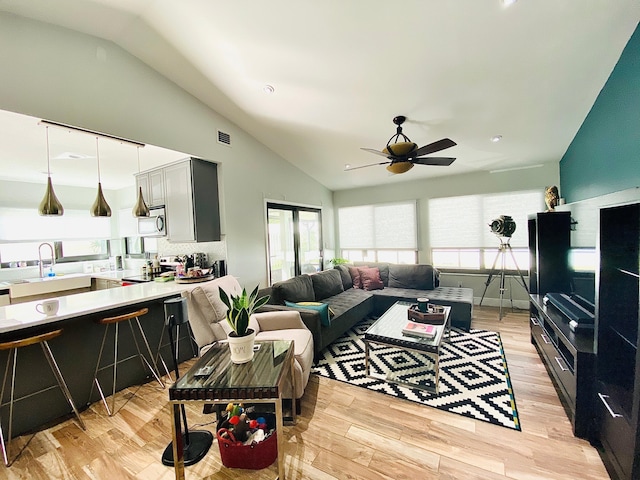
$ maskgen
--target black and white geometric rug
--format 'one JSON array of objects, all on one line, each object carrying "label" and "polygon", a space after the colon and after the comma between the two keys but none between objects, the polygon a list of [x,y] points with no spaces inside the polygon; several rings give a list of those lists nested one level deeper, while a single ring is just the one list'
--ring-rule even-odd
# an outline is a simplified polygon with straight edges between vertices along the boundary
[{"label": "black and white geometric rug", "polygon": [[365,375],[363,334],[375,320],[365,319],[327,347],[322,353],[322,358],[312,367],[312,373],[461,415],[513,429],[520,430],[519,420],[501,340],[498,333],[482,330],[472,330],[468,333],[457,329],[452,329],[450,342],[443,341],[440,352],[439,394],[387,382],[383,377],[390,373],[412,383],[424,383],[433,385],[433,360],[430,356],[370,343],[370,373],[381,379],[373,379]]}]

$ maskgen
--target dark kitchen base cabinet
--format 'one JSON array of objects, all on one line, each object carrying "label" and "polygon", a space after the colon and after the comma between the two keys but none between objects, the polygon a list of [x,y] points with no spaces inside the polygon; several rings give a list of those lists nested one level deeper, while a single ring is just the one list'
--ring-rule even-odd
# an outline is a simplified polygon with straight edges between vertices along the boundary
[{"label": "dark kitchen base cabinet", "polygon": [[640,357],[638,353],[640,244],[640,203],[600,208],[600,267],[597,276],[596,320],[597,332],[596,393],[595,397],[598,425],[598,438],[602,445],[605,463],[612,477],[623,479],[640,479]]}]

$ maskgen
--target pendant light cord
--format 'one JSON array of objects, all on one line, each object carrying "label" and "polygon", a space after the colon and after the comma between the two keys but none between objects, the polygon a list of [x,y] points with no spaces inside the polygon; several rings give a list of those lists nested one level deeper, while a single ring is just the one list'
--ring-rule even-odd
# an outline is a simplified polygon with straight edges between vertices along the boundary
[{"label": "pendant light cord", "polygon": [[96,151],[97,155],[98,173],[98,179],[99,183],[101,183],[100,166],[99,147],[99,138],[100,137],[96,136]]},{"label": "pendant light cord", "polygon": [[50,178],[50,158],[49,141],[49,137],[48,126],[46,126],[46,139],[47,155],[48,175]]}]

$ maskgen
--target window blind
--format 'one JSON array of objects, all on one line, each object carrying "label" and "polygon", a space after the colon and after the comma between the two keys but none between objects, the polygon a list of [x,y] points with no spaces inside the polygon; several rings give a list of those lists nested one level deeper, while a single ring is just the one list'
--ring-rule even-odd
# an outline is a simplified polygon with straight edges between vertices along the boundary
[{"label": "window blind", "polygon": [[338,210],[340,249],[408,249],[417,250],[417,236],[416,201],[399,203],[368,205],[341,208]]},{"label": "window blind", "polygon": [[494,247],[498,245],[497,237],[492,232],[488,224],[502,215],[510,215],[516,224],[516,229],[511,238],[510,243],[512,247],[528,247],[527,220],[527,215],[544,210],[544,192],[537,191],[524,191],[495,194],[486,194],[430,199],[429,204],[429,228],[430,244],[432,248],[455,248]]}]

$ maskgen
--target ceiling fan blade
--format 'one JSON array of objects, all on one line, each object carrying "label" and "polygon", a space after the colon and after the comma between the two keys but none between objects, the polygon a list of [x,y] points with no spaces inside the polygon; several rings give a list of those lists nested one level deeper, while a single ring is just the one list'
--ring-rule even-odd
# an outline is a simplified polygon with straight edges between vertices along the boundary
[{"label": "ceiling fan blade", "polygon": [[454,141],[448,138],[445,138],[440,140],[424,146],[416,150],[412,156],[418,157],[446,149],[458,145]]},{"label": "ceiling fan blade", "polygon": [[372,153],[382,156],[383,156],[386,158],[393,158],[388,154],[386,154],[379,150],[372,149],[368,148],[360,148],[363,150]]},{"label": "ceiling fan blade", "polygon": [[421,158],[416,158],[410,161],[416,164],[436,166],[448,166],[452,164],[455,160],[455,158],[447,157],[425,157]]},{"label": "ceiling fan blade", "polygon": [[349,171],[362,168],[373,166],[383,165],[393,163],[390,161],[386,161],[388,162],[382,162],[369,164],[360,166],[345,168],[344,171]]}]

